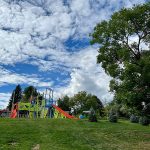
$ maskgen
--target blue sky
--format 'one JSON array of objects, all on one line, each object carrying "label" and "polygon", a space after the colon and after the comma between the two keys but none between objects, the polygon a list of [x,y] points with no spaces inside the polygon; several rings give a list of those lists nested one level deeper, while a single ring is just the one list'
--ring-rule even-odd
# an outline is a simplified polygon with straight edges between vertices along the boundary
[{"label": "blue sky", "polygon": [[96,24],[103,20],[108,20],[113,13],[114,12],[119,10],[124,7],[130,8],[135,4],[140,4],[145,2],[147,0],[78,0],[14,0],[0,0],[0,68],[0,107],[6,106],[12,91],[18,83],[24,88],[29,85],[34,85],[41,92],[47,87],[53,88],[55,92],[55,98],[61,97],[66,94],[71,96],[79,91],[83,90],[96,95],[103,101],[108,101],[112,100],[113,96],[109,91],[109,83],[110,77],[107,76],[102,68],[96,62],[97,50],[97,46],[91,46],[89,43],[90,39],[89,36]]}]

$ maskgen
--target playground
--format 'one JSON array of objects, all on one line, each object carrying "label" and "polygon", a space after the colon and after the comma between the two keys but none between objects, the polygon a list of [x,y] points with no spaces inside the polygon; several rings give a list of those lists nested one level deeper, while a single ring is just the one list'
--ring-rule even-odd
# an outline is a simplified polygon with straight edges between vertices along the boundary
[{"label": "playground", "polygon": [[107,1],[93,0],[56,0],[1,0],[0,11],[1,22],[0,33],[1,40],[0,49],[0,143],[0,150],[150,150],[150,46],[150,2],[147,0]]},{"label": "playground", "polygon": [[[123,120],[119,119],[117,123],[112,123],[107,120],[107,118],[100,118],[92,123],[86,118],[81,115],[76,117],[69,112],[62,109],[58,107],[57,102],[54,98],[53,90],[48,87],[42,95],[42,97],[40,93],[36,95],[32,94],[27,101],[24,101],[23,98],[19,101],[15,102],[15,98],[12,96],[12,104],[11,111],[7,111],[7,109],[0,110],[0,134],[0,150],[5,150],[9,149],[18,150],[46,150],[50,149],[55,150],[92,150],[90,149],[96,150],[100,149],[105,150],[127,150],[140,149],[149,150],[150,144],[150,128],[146,126],[141,126],[140,124],[136,124],[132,123],[127,120]],[[85,113],[89,113],[91,111],[82,111]]]},{"label": "playground", "polygon": [[96,150],[100,149],[105,150],[131,150],[135,149],[139,150],[143,149],[144,150],[149,150],[150,144],[150,128],[136,124],[131,123],[128,121],[124,121],[120,120],[116,125],[105,120],[102,120],[97,123],[91,123],[85,120],[58,119],[16,119],[6,119],[0,118],[0,149],[3,150],[13,149],[14,150],[28,150],[32,149],[41,150],[46,150],[50,149],[55,150],[92,150],[90,149]]},{"label": "playground", "polygon": [[63,118],[76,119],[75,117],[69,114],[57,106],[56,105],[57,102],[54,100],[53,95],[53,90],[51,88],[47,88],[45,92],[44,94],[43,92],[42,98],[43,99],[39,100],[39,95],[35,96],[31,95],[29,100],[27,101],[29,102],[22,102],[22,100],[15,103],[14,104],[14,99],[13,97],[11,112],[8,113],[6,110],[6,109],[0,111],[0,115],[12,118]]}]

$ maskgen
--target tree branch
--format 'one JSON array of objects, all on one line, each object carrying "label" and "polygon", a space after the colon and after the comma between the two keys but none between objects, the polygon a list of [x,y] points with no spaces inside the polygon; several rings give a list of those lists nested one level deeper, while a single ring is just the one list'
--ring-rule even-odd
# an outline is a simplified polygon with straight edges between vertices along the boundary
[{"label": "tree branch", "polygon": [[126,46],[133,54],[137,59],[137,55],[134,51],[129,45],[128,41],[128,37],[127,35],[126,39],[127,40],[122,42],[126,45],[123,46]]}]

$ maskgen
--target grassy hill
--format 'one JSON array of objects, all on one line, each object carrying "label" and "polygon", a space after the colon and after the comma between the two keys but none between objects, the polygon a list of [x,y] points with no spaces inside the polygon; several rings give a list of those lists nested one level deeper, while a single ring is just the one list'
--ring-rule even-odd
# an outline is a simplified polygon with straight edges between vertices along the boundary
[{"label": "grassy hill", "polygon": [[150,146],[150,126],[142,126],[138,124],[129,123],[128,121],[121,121],[118,123],[109,123],[108,121],[102,120],[97,123],[91,123],[87,121],[79,120],[55,119],[40,119],[36,120],[26,119],[13,119],[15,120],[7,119],[0,119],[0,150],[32,150],[30,149],[39,150],[37,149],[44,150],[149,150]]}]

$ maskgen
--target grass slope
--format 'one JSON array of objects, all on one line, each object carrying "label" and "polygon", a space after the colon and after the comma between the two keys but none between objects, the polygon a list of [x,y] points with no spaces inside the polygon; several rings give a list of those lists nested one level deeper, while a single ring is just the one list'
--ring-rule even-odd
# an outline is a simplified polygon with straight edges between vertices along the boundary
[{"label": "grass slope", "polygon": [[97,123],[91,123],[87,121],[79,120],[55,119],[42,119],[34,120],[26,119],[28,120],[22,119],[0,119],[0,150],[30,150],[34,148],[36,150],[40,149],[41,150],[149,150],[150,146],[150,126],[142,126],[138,124],[129,123],[128,121],[121,121],[118,123],[110,123],[107,121],[100,121]]}]

